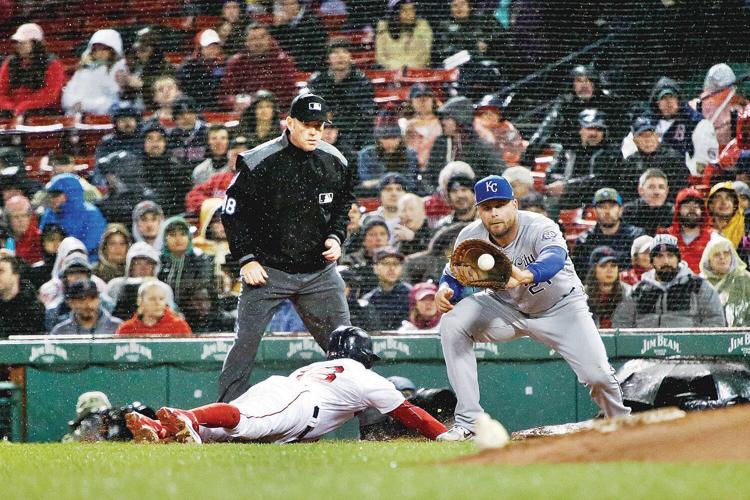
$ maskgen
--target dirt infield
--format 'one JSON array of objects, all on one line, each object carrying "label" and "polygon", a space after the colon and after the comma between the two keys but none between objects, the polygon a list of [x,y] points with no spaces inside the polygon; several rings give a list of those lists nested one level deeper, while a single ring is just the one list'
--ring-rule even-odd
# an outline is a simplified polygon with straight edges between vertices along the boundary
[{"label": "dirt infield", "polygon": [[641,424],[631,427],[624,427],[610,433],[602,433],[596,430],[589,430],[570,435],[541,437],[512,443],[502,449],[485,451],[473,456],[460,458],[454,463],[497,464],[521,465],[543,463],[562,463],[636,461],[713,462],[724,461],[750,461],[750,404],[726,409],[691,413],[677,420],[652,424]]}]

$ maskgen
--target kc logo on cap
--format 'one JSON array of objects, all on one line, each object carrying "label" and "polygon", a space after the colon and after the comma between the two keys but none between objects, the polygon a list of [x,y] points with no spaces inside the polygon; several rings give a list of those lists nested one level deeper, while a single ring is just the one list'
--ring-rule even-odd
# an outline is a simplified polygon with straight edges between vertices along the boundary
[{"label": "kc logo on cap", "polygon": [[489,200],[512,200],[514,197],[512,188],[507,179],[497,175],[490,175],[480,180],[475,184],[474,188],[477,205]]}]

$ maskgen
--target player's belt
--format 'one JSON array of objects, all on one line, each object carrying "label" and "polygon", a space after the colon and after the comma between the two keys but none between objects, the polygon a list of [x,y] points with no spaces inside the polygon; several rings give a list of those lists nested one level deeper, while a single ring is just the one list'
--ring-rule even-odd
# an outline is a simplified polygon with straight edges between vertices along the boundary
[{"label": "player's belt", "polygon": [[[315,428],[315,425],[308,425],[300,434],[296,439],[296,441],[300,441],[311,431]],[[319,413],[320,409],[317,405],[313,407],[312,419],[316,424]]]}]

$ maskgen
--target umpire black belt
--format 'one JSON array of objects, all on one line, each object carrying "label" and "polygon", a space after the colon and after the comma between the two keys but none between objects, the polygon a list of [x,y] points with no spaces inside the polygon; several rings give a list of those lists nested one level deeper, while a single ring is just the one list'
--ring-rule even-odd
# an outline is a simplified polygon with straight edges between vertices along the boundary
[{"label": "umpire black belt", "polygon": [[301,441],[308,433],[314,429],[317,424],[317,420],[319,415],[320,408],[316,405],[313,409],[312,418],[316,425],[308,425],[299,435],[296,439],[297,441]]}]

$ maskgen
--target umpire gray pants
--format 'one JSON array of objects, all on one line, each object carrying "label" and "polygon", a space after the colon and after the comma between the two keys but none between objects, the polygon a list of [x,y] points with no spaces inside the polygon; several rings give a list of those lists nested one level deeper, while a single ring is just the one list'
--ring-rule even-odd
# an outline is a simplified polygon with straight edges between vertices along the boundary
[{"label": "umpire gray pants", "polygon": [[473,431],[476,418],[481,412],[476,356],[474,350],[474,342],[506,342],[520,337],[527,336],[557,351],[575,372],[579,381],[590,388],[592,398],[606,416],[611,417],[630,414],[630,409],[623,405],[621,389],[614,375],[614,370],[609,363],[604,345],[590,314],[585,294],[576,293],[567,297],[544,313],[533,316],[525,315],[487,292],[481,292],[461,300],[450,312],[443,316],[440,325],[440,337],[450,383],[457,396],[455,419],[456,424]]},{"label": "umpire gray pants", "polygon": [[344,295],[344,282],[333,263],[320,272],[292,274],[268,267],[264,267],[268,275],[267,284],[260,286],[251,286],[244,284],[239,298],[237,322],[235,328],[235,340],[225,359],[219,379],[219,402],[227,403],[237,398],[250,388],[249,378],[252,371],[261,339],[277,305],[286,299],[290,299],[307,328],[324,352],[327,350],[329,336],[332,330],[341,325],[351,326],[348,305]]}]

